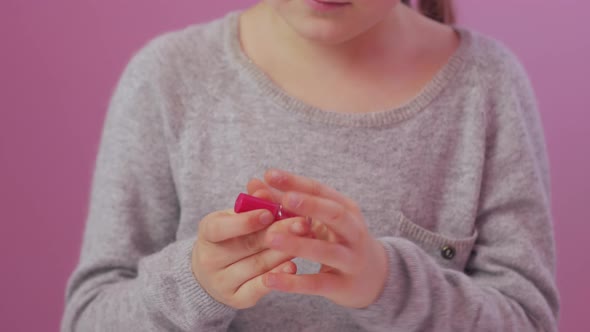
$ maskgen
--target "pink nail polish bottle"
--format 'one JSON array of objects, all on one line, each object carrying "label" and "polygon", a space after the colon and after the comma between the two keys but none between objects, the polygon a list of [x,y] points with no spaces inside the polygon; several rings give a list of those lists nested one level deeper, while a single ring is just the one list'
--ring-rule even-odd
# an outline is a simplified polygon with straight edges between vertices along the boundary
[{"label": "pink nail polish bottle", "polygon": [[237,213],[251,211],[259,209],[265,209],[269,211],[273,214],[275,221],[281,220],[289,218],[296,217],[297,215],[284,209],[281,204],[276,203],[255,197],[244,193],[240,193],[235,201],[234,210]]}]

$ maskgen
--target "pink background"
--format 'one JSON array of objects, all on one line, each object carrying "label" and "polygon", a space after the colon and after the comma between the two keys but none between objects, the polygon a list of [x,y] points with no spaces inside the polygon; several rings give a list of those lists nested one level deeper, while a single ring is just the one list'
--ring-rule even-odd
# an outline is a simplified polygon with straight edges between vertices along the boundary
[{"label": "pink background", "polygon": [[[105,110],[114,85],[131,54],[148,40],[161,32],[219,16],[228,10],[246,6],[256,1],[191,1],[104,0],[100,1],[60,0],[51,1],[1,0],[0,8],[0,329],[6,331],[57,331],[62,312],[65,283],[77,260],[88,201],[90,179]],[[590,7],[589,1],[564,0],[556,1],[522,0],[471,1],[459,0],[460,23],[487,33],[503,41],[519,55],[529,72],[538,96],[552,165],[553,203],[558,254],[558,282],[562,298],[561,331],[581,331],[590,324],[587,308],[590,297],[590,258],[590,215],[588,207],[590,192],[590,158],[589,139],[590,105],[587,79],[590,75],[590,24],[586,17]]]}]

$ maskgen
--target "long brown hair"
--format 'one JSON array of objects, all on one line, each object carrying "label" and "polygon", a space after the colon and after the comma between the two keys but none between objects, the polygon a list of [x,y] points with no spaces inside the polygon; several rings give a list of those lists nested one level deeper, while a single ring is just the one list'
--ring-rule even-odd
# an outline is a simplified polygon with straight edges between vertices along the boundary
[{"label": "long brown hair", "polygon": [[[451,24],[455,23],[455,14],[454,9],[452,4],[452,0],[416,0],[418,10],[424,15],[439,22],[447,24]],[[402,0],[402,4],[403,3],[411,7],[411,0]]]}]

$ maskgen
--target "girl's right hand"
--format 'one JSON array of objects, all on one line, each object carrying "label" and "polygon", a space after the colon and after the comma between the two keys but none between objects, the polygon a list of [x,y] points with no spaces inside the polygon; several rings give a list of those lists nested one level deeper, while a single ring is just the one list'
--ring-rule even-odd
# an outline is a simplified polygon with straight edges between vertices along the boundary
[{"label": "girl's right hand", "polygon": [[299,217],[282,220],[274,223],[272,214],[266,210],[257,210],[236,214],[230,210],[214,212],[206,216],[199,224],[198,236],[192,250],[192,272],[202,288],[217,301],[237,309],[244,309],[255,305],[265,295],[272,291],[264,285],[263,280],[265,274],[278,272],[296,274],[296,265],[290,261],[293,257],[267,247],[265,243],[265,235],[267,231],[273,231],[291,229],[300,229],[299,235],[307,235],[311,228],[305,218]]}]

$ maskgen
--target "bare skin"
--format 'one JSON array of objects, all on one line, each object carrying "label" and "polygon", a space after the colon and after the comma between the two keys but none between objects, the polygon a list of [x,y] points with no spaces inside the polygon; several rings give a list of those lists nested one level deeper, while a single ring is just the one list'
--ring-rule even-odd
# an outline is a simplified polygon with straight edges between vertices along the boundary
[{"label": "bare skin", "polygon": [[299,235],[293,227],[273,230],[266,233],[266,242],[269,247],[294,257],[300,257],[321,263],[319,273],[313,274],[295,275],[287,273],[273,272],[265,274],[262,278],[264,285],[269,288],[285,292],[322,296],[342,306],[353,308],[363,308],[374,302],[382,291],[388,271],[387,255],[382,244],[368,232],[366,223],[358,206],[354,201],[332,188],[313,179],[276,169],[269,169],[264,176],[264,181],[253,179],[248,183],[248,191],[266,192],[268,197],[277,202],[296,214],[308,216],[314,221],[312,227],[312,237]]},{"label": "bare skin", "polygon": [[[337,112],[356,113],[382,111],[403,105],[413,98],[448,61],[458,46],[459,40],[453,29],[425,18],[394,0],[349,0],[344,10],[330,14],[315,12],[302,0],[265,0],[243,13],[240,20],[240,36],[244,53],[289,94],[317,108]],[[360,308],[372,304],[381,292],[388,273],[387,256],[381,243],[368,232],[364,218],[355,202],[333,189],[315,180],[278,170],[268,170],[263,180],[253,179],[247,186],[247,191],[256,196],[279,202],[293,212],[312,219],[298,217],[271,224],[260,219],[264,211],[253,211],[236,215],[226,211],[213,212],[201,221],[192,256],[192,271],[200,284],[215,300],[239,309],[251,307],[272,290],[323,296],[342,306]],[[294,257],[301,257],[323,264],[319,273],[310,275],[295,275],[296,267],[290,260]]]},{"label": "bare skin", "polygon": [[334,44],[303,38],[265,3],[261,2],[248,10],[242,15],[240,25],[242,46],[245,54],[277,84],[290,95],[323,110],[352,113],[382,111],[398,107],[413,99],[433,77],[448,61],[459,45],[459,38],[451,27],[430,20],[403,5],[395,5],[384,19],[375,26],[352,39]]},{"label": "bare skin", "polygon": [[[273,223],[273,216],[267,210],[259,210],[236,214],[231,210],[213,212],[200,221],[197,240],[193,246],[192,261],[192,272],[196,279],[204,290],[217,301],[238,309],[248,308],[256,304],[258,300],[272,290],[263,284],[263,277],[269,273],[277,273],[294,274],[297,270],[296,265],[290,261],[294,256],[275,250],[269,249],[266,232],[286,232],[305,237],[310,231],[310,223],[301,217],[292,218]],[[262,191],[251,194],[264,199],[271,199],[270,194]]]}]

